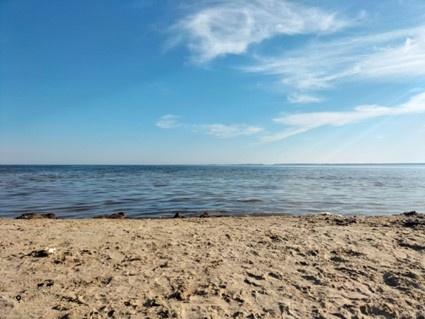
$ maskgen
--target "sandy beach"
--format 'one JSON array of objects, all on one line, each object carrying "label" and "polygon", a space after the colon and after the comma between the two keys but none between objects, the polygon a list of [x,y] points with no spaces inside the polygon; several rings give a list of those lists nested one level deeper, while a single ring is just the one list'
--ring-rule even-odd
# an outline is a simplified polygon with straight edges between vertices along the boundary
[{"label": "sandy beach", "polygon": [[52,220],[48,219],[23,220],[0,219],[0,318],[239,318],[425,318],[425,216],[419,215],[382,217],[290,216],[156,219],[117,219]]}]

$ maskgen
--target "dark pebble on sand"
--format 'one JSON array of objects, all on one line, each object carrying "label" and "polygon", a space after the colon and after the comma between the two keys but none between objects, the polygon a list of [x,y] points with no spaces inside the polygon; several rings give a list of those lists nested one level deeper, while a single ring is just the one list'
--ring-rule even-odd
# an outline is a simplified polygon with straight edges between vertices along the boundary
[{"label": "dark pebble on sand", "polygon": [[420,226],[425,226],[425,221],[417,219],[415,220],[410,219],[405,221],[404,220],[403,225],[404,227],[413,228],[419,227]]},{"label": "dark pebble on sand", "polygon": [[125,219],[126,217],[125,213],[121,212],[114,214],[106,214],[94,217],[96,219]]},{"label": "dark pebble on sand", "polygon": [[18,219],[57,219],[57,217],[55,213],[39,214],[41,213],[25,213],[15,218]]},{"label": "dark pebble on sand", "polygon": [[402,213],[402,215],[407,216],[415,216],[419,214],[415,211],[409,211],[407,212]]},{"label": "dark pebble on sand", "polygon": [[155,299],[148,299],[144,304],[145,307],[157,307],[161,305],[157,303]]},{"label": "dark pebble on sand", "polygon": [[44,249],[42,250],[34,251],[30,253],[30,256],[38,258],[48,257],[49,255],[49,253],[45,250]]}]

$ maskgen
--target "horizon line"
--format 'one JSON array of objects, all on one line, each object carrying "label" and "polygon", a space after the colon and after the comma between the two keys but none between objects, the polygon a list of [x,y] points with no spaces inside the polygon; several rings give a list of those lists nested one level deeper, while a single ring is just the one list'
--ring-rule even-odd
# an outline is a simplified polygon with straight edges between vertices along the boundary
[{"label": "horizon line", "polygon": [[0,166],[239,166],[251,166],[259,165],[264,166],[294,165],[425,165],[425,162],[329,162],[325,163],[317,162],[290,162],[286,163],[160,163],[141,163],[135,164],[125,163],[121,164],[113,163],[115,164],[97,163],[82,163],[78,164],[72,163],[64,163],[60,164],[56,163],[40,163],[36,164],[26,163],[0,163]]}]

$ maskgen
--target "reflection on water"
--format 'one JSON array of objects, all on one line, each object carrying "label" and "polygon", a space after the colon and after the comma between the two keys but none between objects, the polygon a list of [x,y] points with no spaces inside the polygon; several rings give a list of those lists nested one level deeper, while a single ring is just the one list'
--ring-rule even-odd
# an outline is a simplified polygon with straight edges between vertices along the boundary
[{"label": "reflection on water", "polygon": [[132,217],[150,217],[171,216],[177,211],[193,214],[199,214],[204,211],[224,211],[229,214],[280,213],[302,214],[323,212],[370,215],[399,213],[410,210],[425,211],[425,165],[279,165],[273,166],[251,165],[232,166],[0,166],[0,216],[14,217],[23,212],[56,212],[60,217],[81,218],[121,211]]}]

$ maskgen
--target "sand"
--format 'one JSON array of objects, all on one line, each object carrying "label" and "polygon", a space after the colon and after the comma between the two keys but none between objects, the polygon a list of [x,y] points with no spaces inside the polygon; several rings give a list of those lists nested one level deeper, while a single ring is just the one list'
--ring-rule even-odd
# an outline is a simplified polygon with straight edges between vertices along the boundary
[{"label": "sand", "polygon": [[[125,220],[22,220],[0,219],[0,318],[425,318],[425,219],[423,215],[407,216],[346,218],[330,216],[312,216],[302,217],[288,216],[204,218]],[[51,253],[45,253],[44,248],[54,248]]]}]

